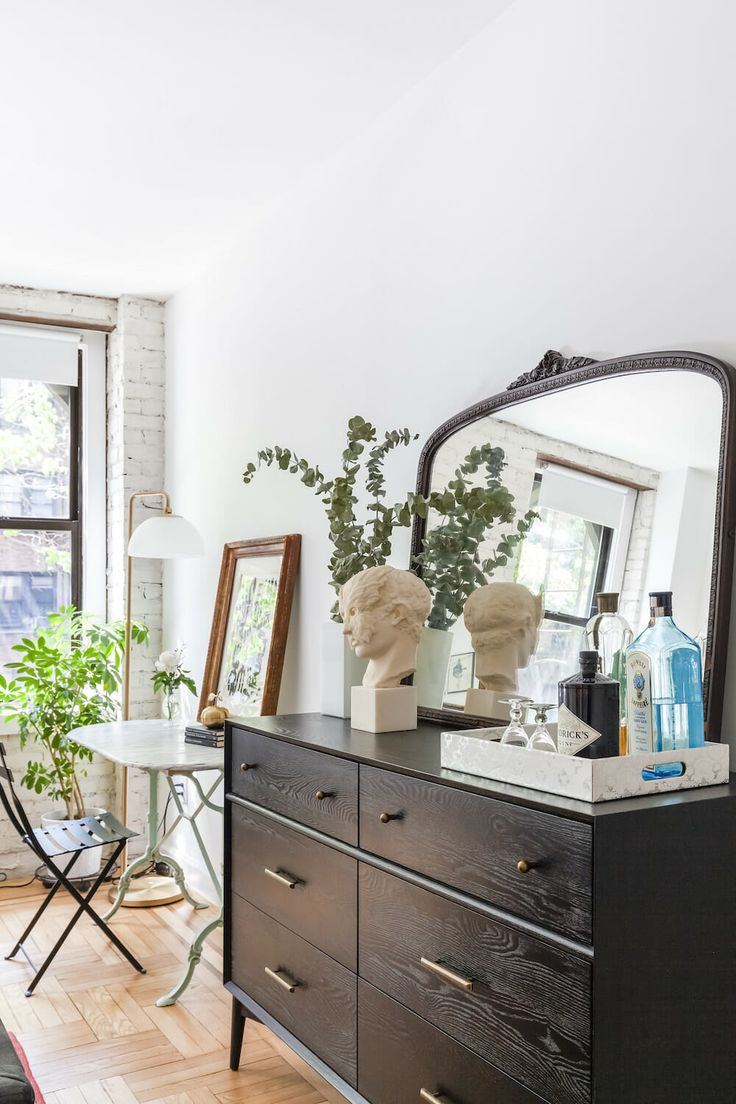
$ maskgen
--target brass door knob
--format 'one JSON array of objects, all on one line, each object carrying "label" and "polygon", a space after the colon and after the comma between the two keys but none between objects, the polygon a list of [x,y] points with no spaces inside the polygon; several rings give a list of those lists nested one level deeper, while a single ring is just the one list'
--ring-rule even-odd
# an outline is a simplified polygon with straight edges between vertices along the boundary
[{"label": "brass door knob", "polygon": [[327,798],[334,796],[332,792],[325,791],[319,788],[315,793],[315,797],[317,801],[322,801]]},{"label": "brass door knob", "polygon": [[522,859],[517,862],[517,870],[520,874],[524,874],[528,873],[531,868],[531,864],[525,860]]},{"label": "brass door knob", "polygon": [[399,813],[394,813],[382,812],[379,817],[380,823],[386,824],[394,820],[398,820],[402,819],[403,814]]},{"label": "brass door knob", "polygon": [[257,764],[253,763],[242,762],[240,765],[240,771],[244,773],[248,771],[256,768]]}]

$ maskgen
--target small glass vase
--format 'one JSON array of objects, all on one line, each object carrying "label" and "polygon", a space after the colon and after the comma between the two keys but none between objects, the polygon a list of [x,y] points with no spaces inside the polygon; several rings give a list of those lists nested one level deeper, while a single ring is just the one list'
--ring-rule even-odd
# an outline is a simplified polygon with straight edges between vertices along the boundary
[{"label": "small glass vase", "polygon": [[164,719],[170,721],[182,720],[181,688],[177,687],[163,691],[161,715]]}]

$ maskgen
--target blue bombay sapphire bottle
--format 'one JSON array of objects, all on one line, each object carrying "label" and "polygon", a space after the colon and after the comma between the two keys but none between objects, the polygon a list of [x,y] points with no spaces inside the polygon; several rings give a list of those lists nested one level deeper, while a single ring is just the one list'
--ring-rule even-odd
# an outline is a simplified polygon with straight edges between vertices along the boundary
[{"label": "blue bombay sapphire bottle", "polygon": [[626,654],[628,719],[628,751],[632,754],[700,747],[704,742],[704,723],[701,652],[698,644],[678,628],[672,618],[672,592],[651,592],[650,597],[650,622],[629,647]]}]

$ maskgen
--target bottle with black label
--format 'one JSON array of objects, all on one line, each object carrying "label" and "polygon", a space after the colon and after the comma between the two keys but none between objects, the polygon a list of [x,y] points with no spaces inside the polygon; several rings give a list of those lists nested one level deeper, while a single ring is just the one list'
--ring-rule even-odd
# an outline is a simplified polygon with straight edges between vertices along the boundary
[{"label": "bottle with black label", "polygon": [[595,650],[580,652],[580,672],[570,678],[560,681],[558,685],[558,752],[588,758],[600,758],[618,756],[620,752],[619,733],[619,682],[598,672],[599,656]]}]

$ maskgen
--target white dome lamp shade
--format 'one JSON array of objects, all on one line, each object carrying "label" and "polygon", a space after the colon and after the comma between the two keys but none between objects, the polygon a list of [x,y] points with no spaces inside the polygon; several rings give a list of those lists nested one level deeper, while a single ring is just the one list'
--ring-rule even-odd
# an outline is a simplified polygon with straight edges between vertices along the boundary
[{"label": "white dome lamp shade", "polygon": [[202,537],[192,523],[181,516],[171,513],[164,513],[150,518],[140,524],[133,532],[128,545],[128,555],[133,558],[174,559],[203,556],[204,550]]}]

